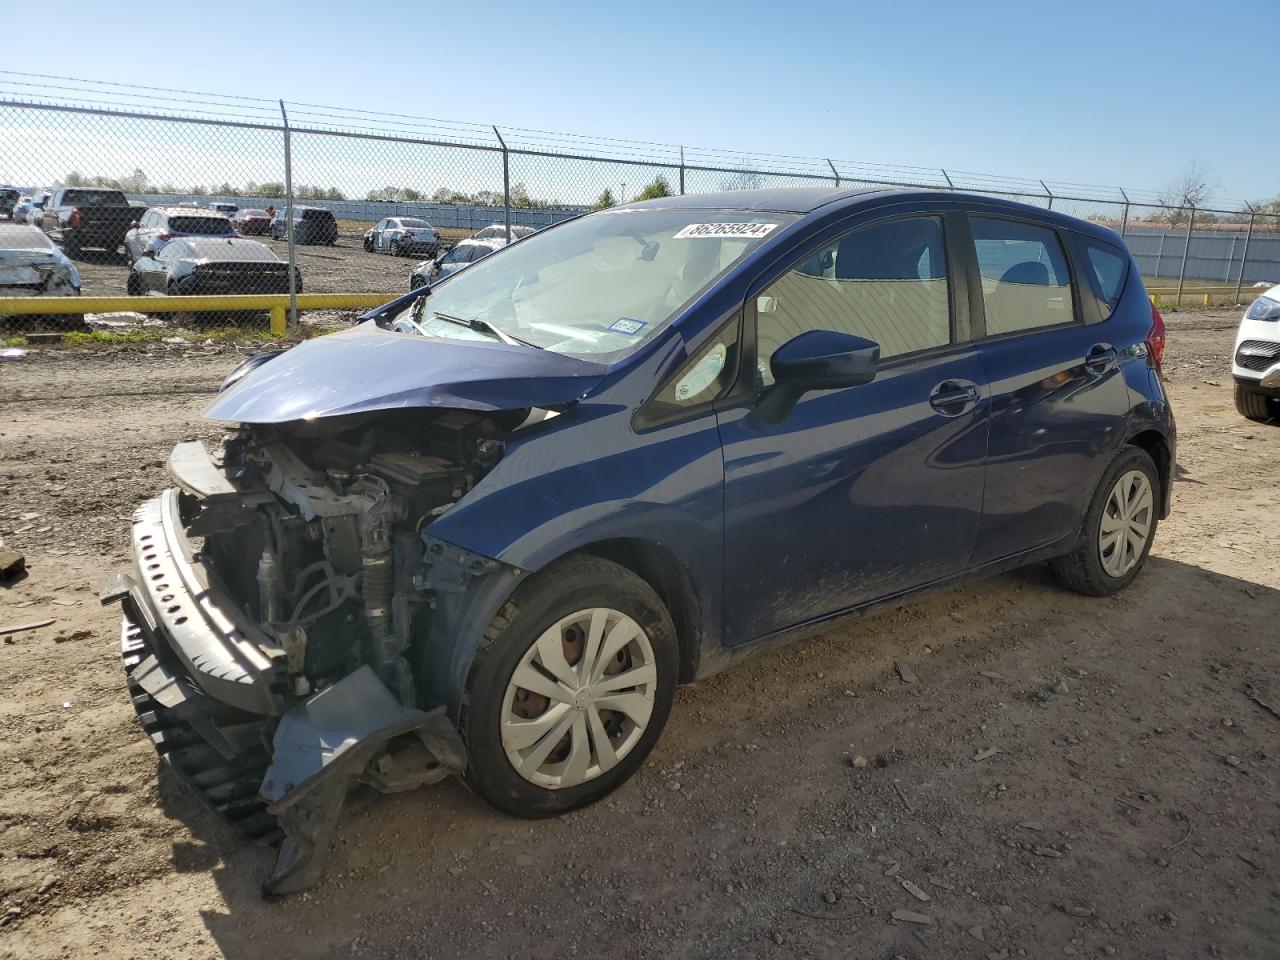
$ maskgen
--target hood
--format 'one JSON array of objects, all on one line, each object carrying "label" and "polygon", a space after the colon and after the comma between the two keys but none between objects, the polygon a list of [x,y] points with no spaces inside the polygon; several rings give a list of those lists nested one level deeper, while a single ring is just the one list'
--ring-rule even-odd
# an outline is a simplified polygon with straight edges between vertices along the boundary
[{"label": "hood", "polygon": [[207,419],[224,422],[275,423],[404,408],[454,408],[487,411],[556,406],[580,399],[603,375],[606,367],[545,350],[492,342],[435,338],[388,332],[369,320],[350,330],[304,342],[260,366],[215,398],[203,414]]}]

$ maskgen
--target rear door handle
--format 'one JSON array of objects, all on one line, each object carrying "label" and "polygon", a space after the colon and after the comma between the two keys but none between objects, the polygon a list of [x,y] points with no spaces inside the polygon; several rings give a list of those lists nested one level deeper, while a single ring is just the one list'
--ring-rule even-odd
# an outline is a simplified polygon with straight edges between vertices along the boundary
[{"label": "rear door handle", "polygon": [[1099,374],[1107,372],[1115,367],[1118,362],[1118,352],[1114,346],[1104,343],[1099,343],[1092,346],[1086,356],[1084,363],[1087,370],[1092,373]]},{"label": "rear door handle", "polygon": [[962,415],[975,407],[979,401],[979,390],[974,382],[962,380],[948,380],[935,385],[930,394],[930,405],[935,411],[944,416],[953,417]]}]

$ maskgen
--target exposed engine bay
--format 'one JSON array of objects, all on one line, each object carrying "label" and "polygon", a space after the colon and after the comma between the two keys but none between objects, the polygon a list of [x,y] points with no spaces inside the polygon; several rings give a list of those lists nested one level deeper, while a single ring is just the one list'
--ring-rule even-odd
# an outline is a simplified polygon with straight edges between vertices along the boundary
[{"label": "exposed engine bay", "polygon": [[119,577],[104,589],[102,602],[125,602],[123,650],[135,707],[158,750],[209,804],[258,840],[285,834],[275,870],[265,889],[270,896],[296,892],[317,882],[348,788],[359,781],[386,793],[413,788],[462,771],[466,754],[446,711],[423,694],[423,644],[436,600],[429,571],[436,560],[424,531],[500,461],[509,432],[554,415],[549,410],[475,411],[411,408],[266,425],[238,426],[212,454],[199,442],[179,444],[167,465],[176,486],[139,508],[134,519],[135,577]]},{"label": "exposed engine bay", "polygon": [[288,697],[303,697],[368,663],[402,704],[418,703],[413,667],[406,658],[416,625],[429,602],[415,588],[414,577],[423,561],[422,530],[462,497],[502,458],[502,436],[528,418],[529,411],[483,414],[453,410],[433,412],[412,411],[242,429],[228,436],[215,463],[242,490],[266,490],[272,495],[223,501],[183,499],[183,520],[190,535],[203,538],[206,561],[230,594],[287,653]]}]

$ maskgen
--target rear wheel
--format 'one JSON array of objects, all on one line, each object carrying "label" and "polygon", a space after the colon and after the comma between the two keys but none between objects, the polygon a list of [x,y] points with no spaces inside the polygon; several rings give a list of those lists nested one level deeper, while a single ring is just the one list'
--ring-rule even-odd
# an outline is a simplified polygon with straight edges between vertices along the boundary
[{"label": "rear wheel", "polygon": [[1052,569],[1063,584],[1074,591],[1097,596],[1111,595],[1124,588],[1137,577],[1149,553],[1158,525],[1160,483],[1154,462],[1146,452],[1136,447],[1126,447],[1116,457],[1102,478],[1087,511],[1073,552],[1052,562]]},{"label": "rear wheel", "polygon": [[1239,414],[1250,420],[1262,422],[1272,419],[1275,411],[1275,401],[1268,397],[1253,391],[1246,386],[1237,382],[1235,386],[1234,398],[1236,408]]},{"label": "rear wheel", "polygon": [[390,244],[390,253],[395,257],[400,257],[404,256],[403,244],[397,240],[392,240]]},{"label": "rear wheel", "polygon": [[674,699],[678,658],[674,628],[667,610],[650,586],[628,569],[599,558],[581,555],[560,561],[526,581],[492,622],[474,662],[459,722],[468,752],[467,781],[477,793],[502,811],[522,817],[548,817],[588,804],[611,792],[635,772],[656,742]]}]

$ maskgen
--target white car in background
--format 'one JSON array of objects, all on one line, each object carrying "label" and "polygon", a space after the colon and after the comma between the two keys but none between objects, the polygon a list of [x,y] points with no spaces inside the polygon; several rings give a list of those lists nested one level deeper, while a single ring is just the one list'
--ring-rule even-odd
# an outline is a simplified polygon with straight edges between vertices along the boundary
[{"label": "white car in background", "polygon": [[1239,413],[1250,420],[1263,421],[1280,417],[1280,284],[1269,288],[1250,305],[1241,321],[1234,348],[1232,371],[1235,382],[1235,403]]},{"label": "white car in background", "polygon": [[479,239],[474,237],[460,242],[447,252],[433,260],[427,260],[419,263],[411,273],[410,282],[411,290],[440,280],[464,269],[472,263],[480,260],[507,245],[505,240],[495,239]]},{"label": "white car in background", "polygon": [[46,191],[36,196],[22,196],[14,208],[11,219],[18,223],[37,224],[43,213],[44,206],[52,195],[51,191]]},{"label": "white car in background", "polygon": [[420,218],[406,217],[389,217],[380,221],[364,235],[363,248],[368,252],[388,252],[395,256],[408,256],[416,254],[432,258],[439,254],[442,242],[441,235],[429,222]]},{"label": "white car in background", "polygon": [[[60,250],[40,228],[29,224],[0,222],[0,297],[26,297],[79,296],[81,286],[81,278],[74,263]],[[67,324],[78,326],[83,323],[83,316],[64,316],[57,318]]]},{"label": "white car in background", "polygon": [[[500,240],[505,242],[507,238],[507,227],[503,224],[494,224],[481,229],[469,239],[482,240]],[[535,227],[523,225],[513,225],[510,227],[511,243],[536,233]]]}]

